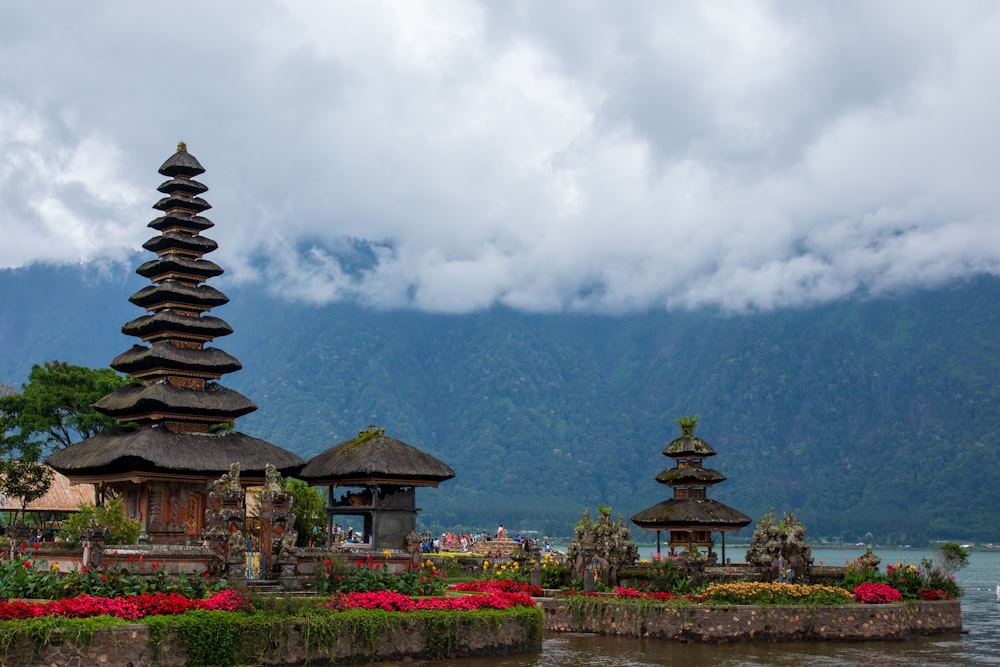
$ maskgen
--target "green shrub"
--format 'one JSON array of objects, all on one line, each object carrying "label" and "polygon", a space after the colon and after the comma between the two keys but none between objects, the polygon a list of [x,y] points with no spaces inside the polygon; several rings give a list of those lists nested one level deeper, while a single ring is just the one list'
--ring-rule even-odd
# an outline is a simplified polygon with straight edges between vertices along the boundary
[{"label": "green shrub", "polygon": [[59,532],[61,538],[71,544],[79,542],[81,532],[95,527],[107,529],[108,533],[106,540],[108,544],[130,545],[136,543],[141,532],[141,523],[137,520],[126,518],[124,514],[122,499],[117,497],[108,499],[102,506],[88,505],[80,505],[77,512],[65,519]]}]

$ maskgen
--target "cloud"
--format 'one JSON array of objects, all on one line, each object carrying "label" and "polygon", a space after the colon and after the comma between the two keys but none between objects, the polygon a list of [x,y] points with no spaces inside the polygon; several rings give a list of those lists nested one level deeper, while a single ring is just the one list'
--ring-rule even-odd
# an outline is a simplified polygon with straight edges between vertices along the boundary
[{"label": "cloud", "polygon": [[799,3],[478,3],[457,0],[446,3],[219,2],[207,6],[183,1],[161,6],[63,3],[58,13],[19,4],[0,7],[4,61],[24,64],[0,72],[0,199],[0,268],[42,262],[126,261],[148,236],[159,164],[182,139],[205,166],[218,260],[236,281],[263,281],[279,294],[316,303],[348,299],[373,307],[469,313],[499,304],[523,310],[616,312],[709,306],[735,311],[796,307],[866,293],[933,285],[999,270],[997,173],[1000,139],[993,130],[1000,106],[992,69],[1000,53],[1000,9],[990,2],[803,5]]}]

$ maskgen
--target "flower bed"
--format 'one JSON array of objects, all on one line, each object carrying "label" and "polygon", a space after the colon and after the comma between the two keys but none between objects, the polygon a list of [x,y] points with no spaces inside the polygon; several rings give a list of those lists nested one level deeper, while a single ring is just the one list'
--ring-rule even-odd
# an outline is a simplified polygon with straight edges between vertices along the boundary
[{"label": "flower bed", "polygon": [[508,579],[489,579],[485,580],[477,580],[466,582],[462,582],[449,586],[449,590],[461,592],[491,592],[524,593],[530,596],[539,597],[543,595],[544,591],[537,586],[522,582]]},{"label": "flower bed", "polygon": [[129,620],[135,620],[149,616],[174,615],[197,609],[227,611],[236,611],[244,608],[246,601],[245,597],[233,590],[222,590],[205,599],[192,599],[176,593],[159,593],[111,598],[84,595],[59,600],[39,602],[20,601],[0,601],[0,621],[47,617],[80,618],[106,616]]}]

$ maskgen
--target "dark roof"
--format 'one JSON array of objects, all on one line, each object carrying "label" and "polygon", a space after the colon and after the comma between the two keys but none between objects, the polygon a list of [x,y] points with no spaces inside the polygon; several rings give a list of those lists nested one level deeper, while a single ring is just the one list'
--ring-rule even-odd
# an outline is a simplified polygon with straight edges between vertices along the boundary
[{"label": "dark roof", "polygon": [[680,437],[675,439],[664,449],[662,453],[667,456],[674,458],[683,458],[692,456],[699,457],[705,457],[712,456],[716,454],[715,450],[706,442],[702,439],[689,434],[685,434]]},{"label": "dark roof", "polygon": [[751,519],[740,512],[720,502],[710,499],[676,499],[672,498],[644,510],[632,516],[631,521],[643,529],[661,530],[702,528],[713,530],[737,530],[751,523]]},{"label": "dark roof", "polygon": [[199,195],[207,191],[208,187],[199,182],[189,178],[173,178],[159,185],[157,189],[160,193],[170,194],[179,193],[191,196]]},{"label": "dark roof", "polygon": [[218,264],[209,260],[170,253],[143,263],[136,270],[137,274],[155,281],[171,273],[178,273],[203,279],[219,276],[225,272]]},{"label": "dark roof", "polygon": [[184,177],[190,177],[199,175],[205,171],[196,158],[187,152],[186,145],[182,142],[178,144],[177,152],[165,161],[158,170],[160,174],[169,177],[183,176]]},{"label": "dark roof", "polygon": [[154,308],[161,304],[176,303],[194,306],[203,309],[207,309],[223,305],[229,301],[227,296],[213,287],[204,284],[193,287],[182,284],[174,280],[166,280],[157,285],[149,285],[139,290],[129,297],[129,301],[138,306],[146,308]]},{"label": "dark roof", "polygon": [[201,197],[192,197],[177,193],[173,193],[162,198],[153,205],[153,208],[163,211],[169,211],[175,209],[179,209],[190,212],[199,213],[211,208],[211,204]]},{"label": "dark roof", "polygon": [[165,215],[157,218],[150,222],[146,226],[162,232],[168,229],[182,229],[192,233],[205,230],[214,226],[213,222],[207,218],[200,216],[187,214],[179,211],[171,211]]},{"label": "dark roof", "polygon": [[191,349],[178,347],[168,342],[155,343],[150,347],[136,345],[114,358],[110,366],[117,371],[130,374],[143,373],[153,370],[170,370],[213,375],[219,375],[234,372],[242,368],[242,364],[233,356],[218,348]]},{"label": "dark roof", "polygon": [[147,385],[128,384],[94,402],[94,408],[105,415],[124,418],[152,413],[163,413],[172,415],[217,416],[219,422],[247,414],[257,409],[256,405],[240,393],[215,383],[207,383],[205,389],[187,389],[173,386],[165,378]]},{"label": "dark roof", "polygon": [[232,463],[239,461],[242,479],[263,478],[266,465],[271,463],[284,475],[296,475],[304,462],[299,456],[267,442],[236,431],[222,431],[214,433],[182,433],[172,432],[163,427],[131,430],[119,428],[103,431],[88,439],[52,453],[46,460],[51,467],[73,480],[86,481],[99,480],[136,473],[159,475],[189,475],[199,477],[217,477],[228,471]]},{"label": "dark roof", "polygon": [[181,337],[185,334],[190,336],[211,337],[219,337],[231,334],[233,330],[229,324],[218,317],[203,315],[196,317],[181,315],[169,309],[165,309],[152,314],[143,315],[123,325],[122,330],[124,334],[141,337],[146,337],[164,334],[173,334],[175,338]]},{"label": "dark roof", "polygon": [[159,253],[170,250],[185,250],[190,253],[205,254],[212,252],[218,248],[218,244],[213,240],[203,236],[170,231],[154,237],[145,242],[142,247],[152,252]]},{"label": "dark roof", "polygon": [[393,438],[385,436],[381,429],[361,431],[357,438],[344,441],[310,459],[297,477],[313,484],[322,485],[372,485],[382,483],[421,486],[436,486],[440,483],[455,476],[454,470],[438,459],[412,446]]},{"label": "dark roof", "polygon": [[696,484],[697,485],[709,485],[724,481],[727,479],[725,475],[715,469],[696,467],[687,467],[683,468],[669,468],[661,472],[655,479],[659,482],[672,486]]}]

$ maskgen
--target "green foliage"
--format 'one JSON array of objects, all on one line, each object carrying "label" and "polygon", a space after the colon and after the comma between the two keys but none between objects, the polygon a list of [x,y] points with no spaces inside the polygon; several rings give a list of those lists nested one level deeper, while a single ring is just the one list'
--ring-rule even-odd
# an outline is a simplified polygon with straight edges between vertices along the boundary
[{"label": "green foliage", "polygon": [[86,505],[81,505],[76,513],[72,514],[64,520],[59,532],[60,537],[67,542],[74,543],[79,541],[81,532],[95,527],[108,529],[108,533],[106,543],[111,544],[124,545],[135,544],[141,532],[141,523],[137,520],[127,518],[124,514],[122,498],[113,497],[106,500],[102,506]]},{"label": "green foliage", "polygon": [[[1000,349],[995,310],[982,305],[1000,302],[1000,278],[985,277],[936,289],[841,300],[824,306],[732,316],[706,311],[657,310],[621,316],[523,314],[499,307],[464,316],[376,311],[341,302],[321,307],[271,300],[249,286],[234,286],[227,312],[237,322],[243,371],[226,376],[226,385],[262,403],[262,409],[239,419],[239,429],[310,458],[335,441],[352,438],[377,415],[391,415],[393,435],[444,460],[460,474],[437,489],[419,489],[420,521],[437,531],[475,531],[498,523],[567,538],[584,505],[608,502],[627,517],[670,494],[652,477],[668,463],[660,453],[679,415],[699,414],[697,430],[718,452],[711,465],[729,477],[708,495],[754,517],[777,505],[806,521],[811,537],[921,546],[942,535],[984,542],[1000,540],[996,518],[1000,503],[1000,411],[989,408],[1000,404]],[[115,286],[83,280],[75,269],[38,268],[0,273],[0,322],[19,322],[0,357],[0,380],[19,383],[29,374],[30,360],[50,358],[52,350],[88,365],[99,365],[122,351],[122,337],[107,334],[109,307],[121,308],[121,323],[134,316]],[[892,462],[873,476],[870,461]],[[56,320],[79,322],[73,327],[51,327]],[[358,382],[359,378],[389,378],[392,382]],[[966,491],[974,487],[979,495],[970,505]]]},{"label": "green foliage", "polygon": [[126,620],[106,616],[86,618],[66,618],[54,616],[45,616],[36,618],[5,621],[0,622],[0,654],[9,655],[26,639],[30,641],[32,648],[36,652],[48,645],[56,629],[65,642],[83,646],[88,645],[96,632],[108,628],[128,624]]},{"label": "green foliage", "polygon": [[[14,459],[0,460],[0,491],[9,498],[18,498],[21,502],[20,514],[23,520],[27,505],[34,500],[43,496],[50,487],[54,473],[52,469],[40,463]],[[18,520],[18,513],[14,512],[12,523]]]},{"label": "green foliage", "polygon": [[45,570],[35,569],[33,561],[22,551],[16,558],[0,560],[0,598],[52,599],[65,598],[62,578],[57,573]]},{"label": "green foliage", "polygon": [[841,586],[850,592],[858,585],[864,583],[886,583],[886,576],[880,571],[878,567],[862,559],[854,559],[846,565],[844,577],[841,582]]},{"label": "green foliage", "polygon": [[326,500],[323,494],[316,488],[301,480],[290,478],[285,481],[285,488],[293,497],[293,511],[296,517],[294,527],[297,532],[297,546],[307,546],[312,539],[315,544],[325,543],[325,534],[327,523]]},{"label": "green foliage", "polygon": [[99,413],[91,407],[94,402],[128,383],[128,379],[108,368],[94,369],[56,361],[33,366],[27,383],[22,386],[19,402],[20,410],[17,423],[24,438],[51,448],[65,447],[80,440],[90,437],[103,430],[114,426],[115,420]]},{"label": "green foliage", "polygon": [[334,554],[327,558],[317,570],[316,590],[322,593],[390,591],[413,596],[441,595],[445,588],[444,575],[437,570],[429,560],[417,567],[407,569],[401,572],[390,572],[385,559],[368,556],[350,565],[338,555]]},{"label": "green foliage", "polygon": [[969,558],[969,551],[964,548],[960,545],[954,542],[945,542],[939,545],[936,561],[938,567],[946,574],[951,575],[968,566]]},{"label": "green foliage", "polygon": [[686,594],[692,590],[693,582],[684,569],[680,567],[675,559],[668,557],[654,560],[646,566],[647,585],[642,591],[659,592],[667,592],[681,594]]},{"label": "green foliage", "polygon": [[124,595],[140,595],[148,593],[178,593],[187,597],[202,598],[222,588],[221,584],[201,575],[169,575],[160,563],[144,561],[142,557],[133,556],[119,559],[116,552],[106,553],[104,563],[97,569],[60,572],[57,565],[42,570],[38,568],[27,548],[14,558],[0,561],[0,598],[60,599],[83,595],[113,598]]}]

